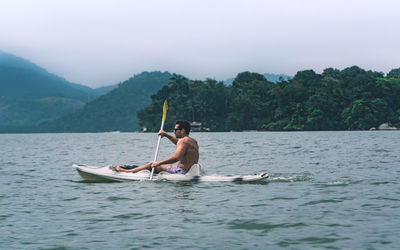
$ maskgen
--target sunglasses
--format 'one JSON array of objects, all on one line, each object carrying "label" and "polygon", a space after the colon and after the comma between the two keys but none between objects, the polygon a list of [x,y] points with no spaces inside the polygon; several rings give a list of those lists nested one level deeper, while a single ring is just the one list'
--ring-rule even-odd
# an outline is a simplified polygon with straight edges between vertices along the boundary
[{"label": "sunglasses", "polygon": [[174,132],[178,130],[181,130],[183,128],[174,128]]}]

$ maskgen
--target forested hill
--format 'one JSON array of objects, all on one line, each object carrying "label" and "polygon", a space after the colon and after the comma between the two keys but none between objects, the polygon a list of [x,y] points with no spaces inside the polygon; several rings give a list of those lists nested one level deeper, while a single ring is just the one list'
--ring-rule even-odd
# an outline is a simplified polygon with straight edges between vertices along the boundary
[{"label": "forested hill", "polygon": [[25,59],[0,51],[0,60],[1,78],[0,85],[2,96],[8,95],[19,96],[27,96],[29,99],[33,95],[45,96],[52,95],[72,96],[74,98],[78,97],[83,100],[92,100],[108,92],[117,87],[117,84],[98,88],[93,88],[80,84],[69,82],[63,78],[49,72],[45,69]]},{"label": "forested hill", "polygon": [[83,106],[88,97],[86,92],[79,89],[65,80],[52,74],[30,62],[12,55],[0,52],[0,131],[9,131],[9,128],[13,129],[19,127],[32,127],[44,121],[56,118],[80,108]]},{"label": "forested hill", "polygon": [[280,131],[307,130],[365,130],[387,122],[400,128],[400,68],[391,70],[386,76],[382,72],[368,71],[355,66],[341,70],[328,68],[319,74],[311,70],[300,71],[292,78],[282,78],[275,83],[261,74],[247,72],[239,73],[230,85],[210,79],[202,81],[189,79],[182,76],[165,72],[146,72],[139,74],[120,84],[112,91],[113,86],[99,89],[97,93],[108,93],[96,99],[94,90],[82,85],[71,83],[22,58],[0,52],[0,132],[77,132],[136,131],[144,127],[151,131],[158,131],[163,100],[168,99],[169,107],[165,129],[172,129],[175,121],[179,119],[200,122],[212,131],[230,131],[257,130]]},{"label": "forested hill", "polygon": [[59,96],[82,100],[87,100],[89,94],[93,98],[95,97],[92,91],[94,90],[86,86],[70,82],[54,74],[49,73],[48,71],[25,59],[6,53],[0,51],[0,90],[2,96],[32,98],[38,98],[52,96]]},{"label": "forested hill", "polygon": [[150,96],[156,92],[169,82],[171,74],[167,72],[158,72],[144,72],[133,77],[119,85],[119,87],[87,104],[80,110],[69,115],[63,117],[54,121],[44,123],[40,125],[40,131],[45,132],[93,132],[116,131],[135,131],[139,130],[138,122],[136,114],[138,110],[142,109],[151,103]]},{"label": "forested hill", "polygon": [[62,116],[82,108],[86,102],[110,91],[114,86],[95,89],[90,88],[86,86],[69,82],[62,78],[50,73],[46,70],[25,59],[9,54],[0,51],[0,132],[30,131],[40,123],[58,118]]},{"label": "forested hill", "polygon": [[330,68],[325,69],[322,74],[318,74],[311,70],[300,71],[291,79],[274,83],[267,81],[263,75],[256,73],[245,72],[238,74],[231,86],[227,86],[223,83],[208,79],[204,81],[193,81],[182,76],[174,75],[170,83],[153,96],[151,105],[138,112],[139,123],[151,131],[157,131],[163,101],[167,98],[169,107],[165,129],[172,129],[175,120],[180,119],[201,122],[203,126],[215,131],[267,130],[272,131],[317,130],[363,130],[378,126],[382,123],[387,122],[400,126],[400,69],[394,69],[385,77],[383,73],[364,70],[356,66],[341,70]]}]

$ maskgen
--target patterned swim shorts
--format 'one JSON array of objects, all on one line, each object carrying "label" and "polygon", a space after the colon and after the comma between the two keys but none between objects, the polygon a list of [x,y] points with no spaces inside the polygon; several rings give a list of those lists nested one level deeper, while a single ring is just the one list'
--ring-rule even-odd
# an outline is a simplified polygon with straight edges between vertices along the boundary
[{"label": "patterned swim shorts", "polygon": [[186,174],[186,171],[178,167],[172,167],[168,166],[166,169],[167,172],[173,174]]}]

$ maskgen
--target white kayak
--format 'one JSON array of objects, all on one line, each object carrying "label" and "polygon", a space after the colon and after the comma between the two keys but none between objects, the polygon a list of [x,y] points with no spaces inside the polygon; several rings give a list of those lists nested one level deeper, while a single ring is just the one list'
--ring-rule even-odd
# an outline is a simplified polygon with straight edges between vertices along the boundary
[{"label": "white kayak", "polygon": [[[253,175],[247,175],[243,176],[237,175],[232,176],[210,175],[201,175],[201,168],[200,164],[194,164],[191,168],[186,174],[173,174],[166,172],[161,172],[157,174],[154,174],[152,180],[157,181],[157,180],[180,181],[191,181],[214,182],[249,182],[262,180],[268,178],[268,174],[264,173],[257,174]],[[100,167],[84,165],[85,164],[73,164],[72,166],[75,168],[83,179],[88,180],[96,181],[101,180],[124,181],[150,180],[150,176],[151,172],[148,170],[143,170],[136,173],[122,172],[118,172],[114,170],[111,166]]]}]

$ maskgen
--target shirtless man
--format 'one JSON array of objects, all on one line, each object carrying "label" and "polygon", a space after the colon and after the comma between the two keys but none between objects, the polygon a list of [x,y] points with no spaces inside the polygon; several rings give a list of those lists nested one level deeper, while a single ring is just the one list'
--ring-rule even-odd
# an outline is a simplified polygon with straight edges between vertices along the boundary
[{"label": "shirtless man", "polygon": [[[175,173],[186,174],[189,170],[192,165],[198,163],[199,155],[199,148],[196,140],[188,136],[191,130],[191,126],[189,122],[185,121],[177,121],[174,130],[175,136],[169,134],[162,130],[160,130],[158,134],[162,137],[167,137],[172,143],[176,144],[176,151],[169,157],[161,161],[155,162],[150,162],[145,165],[132,169],[125,169],[119,166],[115,166],[114,168],[116,171],[127,172],[132,172],[134,173],[146,169],[151,170],[152,167],[154,167],[156,173],[163,171],[171,173]],[[177,166],[173,165],[173,163],[178,162]]]}]

